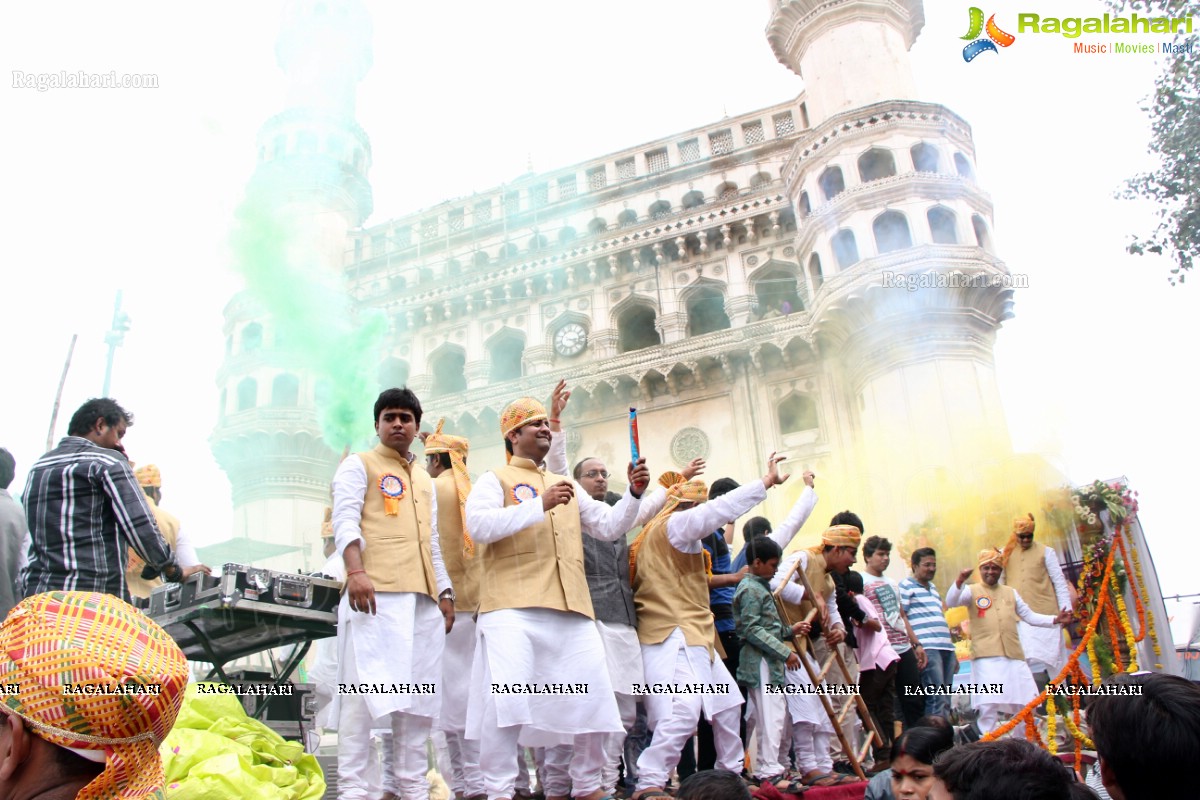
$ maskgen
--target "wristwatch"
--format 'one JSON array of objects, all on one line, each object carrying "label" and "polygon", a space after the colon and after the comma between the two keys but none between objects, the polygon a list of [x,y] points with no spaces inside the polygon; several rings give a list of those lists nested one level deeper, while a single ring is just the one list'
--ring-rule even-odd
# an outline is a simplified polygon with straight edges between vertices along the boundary
[{"label": "wristwatch", "polygon": [[456,598],[453,588],[448,588],[440,593],[438,598],[439,602],[444,599],[449,599],[453,603]]}]

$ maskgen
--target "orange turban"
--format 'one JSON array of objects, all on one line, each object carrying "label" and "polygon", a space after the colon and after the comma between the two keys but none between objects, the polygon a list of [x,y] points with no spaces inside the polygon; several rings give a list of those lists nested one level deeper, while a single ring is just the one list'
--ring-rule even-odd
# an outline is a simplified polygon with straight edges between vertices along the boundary
[{"label": "orange turban", "polygon": [[832,546],[839,547],[844,546],[858,548],[861,538],[861,532],[856,526],[843,524],[832,526],[822,533],[821,541],[823,546]]},{"label": "orange turban", "polygon": [[1028,533],[1033,533],[1035,529],[1035,523],[1033,515],[1031,513],[1024,516],[1015,517],[1012,524],[1013,534]]},{"label": "orange turban", "polygon": [[134,474],[140,487],[148,487],[161,488],[161,475],[159,470],[156,465],[149,464],[135,470]]},{"label": "orange turban", "polygon": [[443,432],[444,418],[439,420],[435,432],[428,435],[425,441],[425,454],[430,455],[445,453],[449,455],[458,499],[464,544],[464,555],[473,556],[475,551],[474,544],[469,536],[466,523],[465,506],[466,499],[471,490],[471,481],[465,463],[469,448],[469,441],[464,437],[450,435]]},{"label": "orange turban", "polygon": [[987,548],[980,551],[977,558],[977,567],[982,567],[983,565],[991,563],[997,566],[1003,567],[1004,563],[1004,556],[1003,551],[997,548]]},{"label": "orange turban", "polygon": [[76,796],[80,800],[137,800],[163,797],[164,774],[158,748],[173,726],[182,704],[189,674],[186,658],[174,640],[159,626],[135,608],[116,597],[97,593],[56,591],[27,597],[11,611],[0,629],[0,700],[6,713],[17,714],[39,737],[64,748],[104,754],[105,769]]},{"label": "orange turban", "polygon": [[509,404],[503,411],[500,418],[502,436],[506,438],[510,432],[532,422],[549,419],[544,405],[540,401],[529,397],[522,397]]}]

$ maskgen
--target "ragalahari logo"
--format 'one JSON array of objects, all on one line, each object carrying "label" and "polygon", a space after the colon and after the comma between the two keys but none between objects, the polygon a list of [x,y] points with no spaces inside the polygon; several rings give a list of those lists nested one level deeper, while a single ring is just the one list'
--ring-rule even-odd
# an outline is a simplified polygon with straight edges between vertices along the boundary
[{"label": "ragalahari logo", "polygon": [[[998,52],[997,45],[1001,47],[1007,47],[1013,44],[1015,40],[1015,36],[1005,32],[998,27],[995,22],[995,14],[988,18],[985,27],[984,20],[984,13],[980,8],[973,7],[969,8],[970,26],[967,34],[960,38],[967,40],[972,40],[963,50],[964,61],[969,62],[982,53],[987,51]],[[978,38],[986,30],[987,38]]]}]

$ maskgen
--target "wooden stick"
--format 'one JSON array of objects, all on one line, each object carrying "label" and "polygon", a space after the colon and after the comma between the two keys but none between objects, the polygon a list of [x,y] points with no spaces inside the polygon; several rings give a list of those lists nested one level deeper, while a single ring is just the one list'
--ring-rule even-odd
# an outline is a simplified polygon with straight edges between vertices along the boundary
[{"label": "wooden stick", "polygon": [[72,358],[74,348],[79,334],[73,334],[71,340],[55,398],[46,443],[46,451],[53,449],[54,443],[54,432],[55,426],[67,375]]}]

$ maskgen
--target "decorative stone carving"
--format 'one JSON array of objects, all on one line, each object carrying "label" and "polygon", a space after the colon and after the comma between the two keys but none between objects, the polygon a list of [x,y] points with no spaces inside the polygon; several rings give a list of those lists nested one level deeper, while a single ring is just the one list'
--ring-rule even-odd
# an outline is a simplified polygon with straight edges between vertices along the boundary
[{"label": "decorative stone carving", "polygon": [[681,467],[685,466],[695,458],[707,458],[710,453],[710,442],[706,433],[701,429],[694,427],[687,427],[677,432],[672,439],[670,445],[671,456],[677,466]]}]

